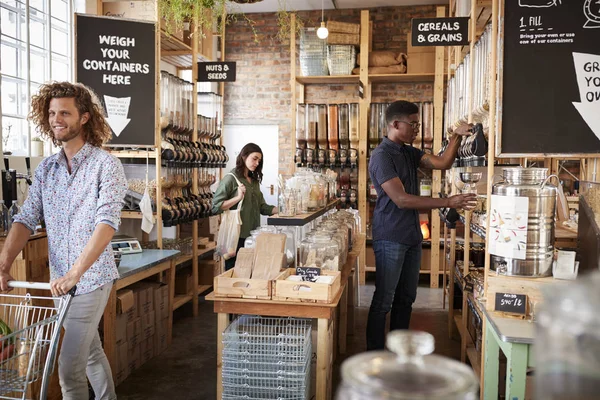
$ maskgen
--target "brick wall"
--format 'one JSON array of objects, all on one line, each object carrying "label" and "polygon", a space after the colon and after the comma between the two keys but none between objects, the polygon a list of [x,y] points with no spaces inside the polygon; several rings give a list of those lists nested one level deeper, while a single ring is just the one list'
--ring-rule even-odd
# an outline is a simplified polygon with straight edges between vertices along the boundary
[{"label": "brick wall", "polygon": [[[225,110],[224,115],[226,124],[277,124],[279,128],[279,169],[281,174],[289,174],[293,161],[293,150],[295,145],[291,140],[291,105],[289,40],[281,42],[276,37],[279,28],[276,13],[247,14],[254,24],[258,39],[258,44],[248,22],[242,18],[226,27],[226,61],[237,61],[237,82],[225,84]],[[370,17],[373,22],[373,49],[378,50],[388,49],[406,52],[406,42],[412,18],[435,16],[435,6],[412,6],[410,7],[390,7],[370,9]],[[372,84],[372,102],[389,102],[400,99],[415,101],[431,101],[433,96],[433,84],[407,83],[403,84]],[[359,102],[355,85],[306,85],[305,99],[306,103],[326,103]],[[326,11],[325,18],[343,22],[360,23],[360,10],[352,9]],[[306,26],[317,26],[320,19],[320,12],[298,12],[298,18],[304,21]]]}]

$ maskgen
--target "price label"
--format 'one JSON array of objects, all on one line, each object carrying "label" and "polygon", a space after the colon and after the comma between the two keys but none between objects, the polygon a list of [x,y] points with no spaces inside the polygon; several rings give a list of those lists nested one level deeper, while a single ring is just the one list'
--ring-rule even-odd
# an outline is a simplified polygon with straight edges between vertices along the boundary
[{"label": "price label", "polygon": [[510,313],[517,314],[526,315],[527,307],[527,295],[521,294],[500,293],[496,293],[495,302],[495,310]]},{"label": "price label", "polygon": [[296,275],[301,276],[302,276],[304,282],[305,281],[316,282],[317,278],[321,275],[321,268],[315,267],[297,267],[296,270]]}]

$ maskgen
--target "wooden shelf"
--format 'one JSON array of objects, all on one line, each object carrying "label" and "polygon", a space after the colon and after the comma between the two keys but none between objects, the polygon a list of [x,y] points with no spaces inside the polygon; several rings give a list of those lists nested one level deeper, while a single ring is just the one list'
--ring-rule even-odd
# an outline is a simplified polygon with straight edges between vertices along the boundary
[{"label": "wooden shelf", "polygon": [[413,82],[433,82],[435,78],[435,73],[424,73],[422,74],[373,74],[369,75],[369,82],[374,83],[390,83]]},{"label": "wooden shelf", "polygon": [[126,219],[142,219],[142,213],[138,211],[121,211],[121,218]]},{"label": "wooden shelf", "polygon": [[462,323],[462,312],[458,311],[455,311],[454,316],[454,321],[455,323],[460,336],[462,338],[465,333],[463,330]]},{"label": "wooden shelf", "polygon": [[177,265],[179,265],[192,260],[194,256],[190,255],[183,255],[176,258],[175,263]]},{"label": "wooden shelf", "polygon": [[198,294],[200,295],[208,290],[210,290],[212,287],[212,285],[199,285],[198,288]]},{"label": "wooden shelf", "polygon": [[[161,30],[161,59],[166,62],[177,67],[185,69],[191,69],[194,61],[191,47],[172,35],[167,34],[164,30]],[[198,53],[196,62],[199,61],[208,61],[208,58]]]},{"label": "wooden shelf", "polygon": [[199,249],[198,252],[198,256],[200,256],[212,251],[215,250],[216,246],[216,242],[208,247],[203,249]]},{"label": "wooden shelf", "polygon": [[173,306],[173,310],[175,310],[179,308],[188,302],[193,299],[193,294],[190,294],[186,295],[176,295],[174,298]]},{"label": "wooden shelf", "polygon": [[342,75],[338,76],[296,76],[296,82],[302,84],[350,84],[357,83],[361,80],[359,75]]},{"label": "wooden shelf", "polygon": [[376,267],[374,267],[366,266],[365,269],[366,272],[376,272]]},{"label": "wooden shelf", "polygon": [[475,347],[468,347],[467,350],[467,356],[475,373],[477,377],[479,377],[481,372],[481,360],[480,355],[477,351]]},{"label": "wooden shelf", "polygon": [[154,149],[153,149],[148,152],[144,150],[117,151],[106,149],[110,154],[118,158],[125,158],[146,159],[146,158],[155,159],[156,157],[156,153]]},{"label": "wooden shelf", "polygon": [[336,207],[339,203],[339,199],[336,199],[325,207],[317,211],[311,213],[298,215],[294,217],[270,217],[266,220],[268,225],[283,226],[302,226],[310,222],[323,215],[328,211]]}]

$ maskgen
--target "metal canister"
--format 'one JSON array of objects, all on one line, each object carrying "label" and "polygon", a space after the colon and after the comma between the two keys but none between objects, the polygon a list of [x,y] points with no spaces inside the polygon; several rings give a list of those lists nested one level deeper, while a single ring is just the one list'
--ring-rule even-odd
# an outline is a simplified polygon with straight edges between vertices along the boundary
[{"label": "metal canister", "polygon": [[547,176],[547,168],[503,168],[503,180],[493,185],[492,190],[492,195],[528,197],[528,214],[526,254],[525,260],[492,255],[492,269],[504,274],[514,276],[540,277],[552,275],[552,267],[555,233],[555,215],[557,188],[548,181],[556,175]]}]

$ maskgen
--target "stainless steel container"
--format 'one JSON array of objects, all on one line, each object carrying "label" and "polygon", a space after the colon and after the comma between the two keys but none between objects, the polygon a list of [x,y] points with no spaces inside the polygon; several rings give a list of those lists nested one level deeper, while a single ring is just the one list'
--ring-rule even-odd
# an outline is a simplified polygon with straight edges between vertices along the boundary
[{"label": "stainless steel container", "polygon": [[503,181],[492,185],[492,195],[528,197],[528,216],[526,254],[525,260],[492,255],[492,268],[500,273],[512,276],[541,277],[552,275],[552,268],[555,234],[555,215],[557,187],[549,183],[550,178],[556,175],[547,176],[547,168],[520,168],[503,168]]}]

